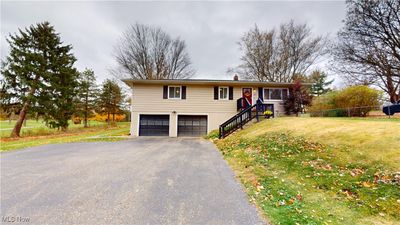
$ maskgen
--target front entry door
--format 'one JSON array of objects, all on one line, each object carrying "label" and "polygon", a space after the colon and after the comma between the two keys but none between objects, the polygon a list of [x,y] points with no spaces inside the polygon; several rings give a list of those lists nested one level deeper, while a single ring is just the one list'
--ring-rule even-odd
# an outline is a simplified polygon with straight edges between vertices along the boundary
[{"label": "front entry door", "polygon": [[243,108],[246,108],[251,106],[252,104],[252,88],[242,88],[242,93],[243,101],[243,105],[242,103]]}]

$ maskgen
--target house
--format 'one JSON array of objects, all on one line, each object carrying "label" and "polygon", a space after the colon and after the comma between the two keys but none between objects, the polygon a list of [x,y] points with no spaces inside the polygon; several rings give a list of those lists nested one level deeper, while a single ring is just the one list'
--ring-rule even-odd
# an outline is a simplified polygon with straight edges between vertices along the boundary
[{"label": "house", "polygon": [[283,113],[283,102],[288,96],[290,83],[280,83],[249,81],[238,80],[237,78],[233,80],[178,79],[172,80],[145,80],[131,79],[123,80],[132,90],[131,136],[168,136],[172,137],[183,136],[201,136],[219,128],[220,125],[243,110],[253,105],[259,100],[263,107],[263,110],[270,109],[276,117]]}]

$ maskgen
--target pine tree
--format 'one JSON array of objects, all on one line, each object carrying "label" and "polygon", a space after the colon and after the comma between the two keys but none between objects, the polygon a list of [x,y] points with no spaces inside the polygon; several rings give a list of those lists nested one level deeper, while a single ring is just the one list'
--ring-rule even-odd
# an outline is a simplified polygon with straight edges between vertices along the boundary
[{"label": "pine tree", "polygon": [[117,114],[121,112],[122,111],[121,106],[122,105],[124,96],[123,97],[121,89],[119,86],[116,82],[108,79],[107,80],[103,82],[102,88],[99,101],[99,109],[101,113],[107,113],[107,120],[109,126],[110,124],[111,120],[109,115],[113,115],[112,120],[114,123],[115,119],[115,114]]},{"label": "pine tree", "polygon": [[309,77],[309,78],[312,83],[314,83],[311,89],[312,94],[316,96],[319,96],[326,93],[332,89],[328,88],[328,86],[332,84],[334,80],[327,81],[327,75],[325,72],[318,70],[314,70],[316,71],[313,71]]},{"label": "pine tree", "polygon": [[73,65],[76,60],[74,56],[70,52],[72,48],[70,45],[63,45],[58,34],[53,27],[47,22],[42,22],[24,29],[19,29],[19,34],[9,35],[7,41],[10,46],[10,53],[2,64],[1,73],[3,74],[8,93],[15,102],[23,103],[18,118],[10,137],[19,137],[23,122],[26,118],[27,113],[32,112],[43,114],[47,125],[65,130],[67,128],[69,119],[73,110],[72,99],[75,93],[77,72]]},{"label": "pine tree", "polygon": [[78,81],[79,85],[79,90],[76,99],[76,108],[75,115],[82,117],[84,122],[84,127],[88,127],[88,118],[94,115],[92,114],[96,109],[97,104],[98,90],[96,82],[96,78],[93,70],[89,69],[85,69],[82,73],[80,73]]}]

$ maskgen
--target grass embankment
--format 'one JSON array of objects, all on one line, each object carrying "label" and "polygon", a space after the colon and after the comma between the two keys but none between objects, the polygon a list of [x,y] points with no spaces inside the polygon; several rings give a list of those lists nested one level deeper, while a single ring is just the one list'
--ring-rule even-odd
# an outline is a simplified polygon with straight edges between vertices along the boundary
[{"label": "grass embankment", "polygon": [[[32,126],[32,127],[27,126],[23,133],[21,138],[13,138],[5,137],[3,135],[4,129],[2,132],[0,152],[21,149],[41,145],[59,143],[90,141],[116,141],[126,139],[119,136],[125,136],[128,138],[130,122],[119,122],[114,126],[108,127],[106,123],[97,123],[88,128],[83,128],[83,124],[77,125],[71,125],[68,131],[64,132],[44,127],[38,123],[36,127]],[[32,121],[28,121],[28,124],[36,123]],[[9,129],[7,137],[11,132]]]},{"label": "grass embankment", "polygon": [[223,140],[215,140],[218,147],[245,187],[251,201],[255,203],[272,224],[400,224],[400,140],[399,136],[400,120],[395,120],[331,118],[279,118],[271,120],[266,120],[248,127],[244,130],[238,132]]}]

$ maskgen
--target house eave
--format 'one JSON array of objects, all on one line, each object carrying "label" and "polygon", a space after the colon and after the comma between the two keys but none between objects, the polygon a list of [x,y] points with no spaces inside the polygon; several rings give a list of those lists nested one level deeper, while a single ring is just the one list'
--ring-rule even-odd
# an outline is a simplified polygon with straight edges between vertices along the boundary
[{"label": "house eave", "polygon": [[[126,84],[131,87],[136,84],[145,85],[195,85],[218,86],[235,86],[268,87],[288,87],[294,83],[276,82],[262,82],[258,81],[240,80],[237,81],[233,80],[217,80],[195,79],[174,79],[154,80],[132,79],[123,79],[122,81]],[[307,86],[311,86],[311,83],[302,83],[302,85]]]}]

